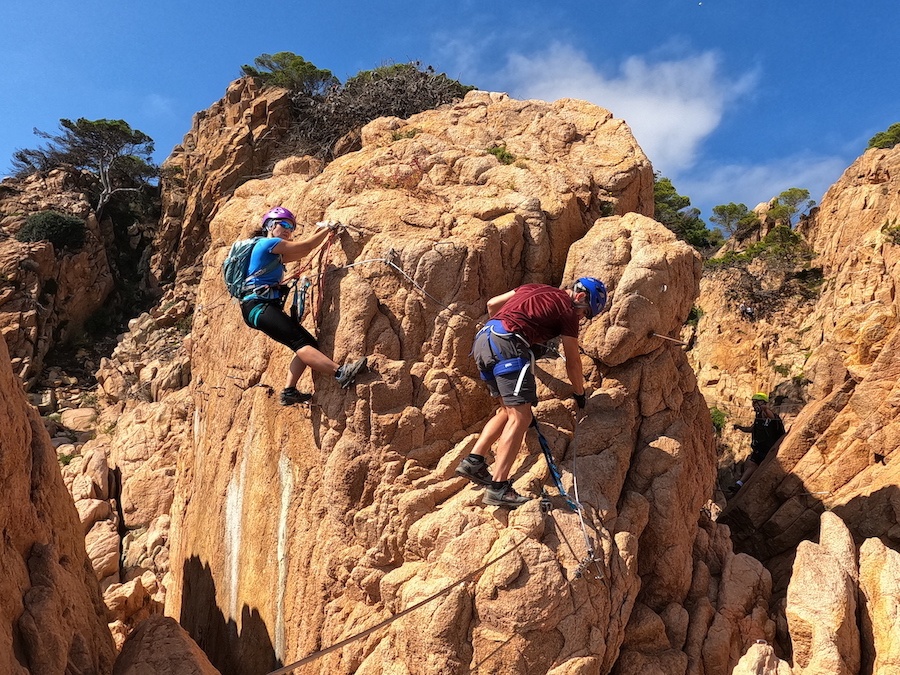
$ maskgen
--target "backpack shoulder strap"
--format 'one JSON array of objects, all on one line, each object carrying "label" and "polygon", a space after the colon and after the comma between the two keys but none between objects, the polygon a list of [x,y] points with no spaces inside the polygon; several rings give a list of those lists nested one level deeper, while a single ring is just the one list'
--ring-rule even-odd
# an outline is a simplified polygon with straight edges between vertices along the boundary
[{"label": "backpack shoulder strap", "polygon": [[[271,254],[277,256],[272,261],[247,276],[245,280],[245,283],[264,275],[267,274],[283,264],[281,257],[277,254]],[[263,237],[259,237],[253,244],[254,249],[258,245],[260,240],[264,239]]]}]

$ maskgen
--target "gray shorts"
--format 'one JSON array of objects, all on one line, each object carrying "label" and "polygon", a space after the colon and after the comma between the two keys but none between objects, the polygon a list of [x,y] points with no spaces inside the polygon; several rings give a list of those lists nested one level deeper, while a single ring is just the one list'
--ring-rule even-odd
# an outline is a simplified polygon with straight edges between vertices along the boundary
[{"label": "gray shorts", "polygon": [[[482,378],[493,397],[501,397],[503,404],[510,407],[525,404],[535,405],[538,401],[537,396],[533,354],[524,339],[513,334],[491,332],[489,326],[477,333],[473,346],[472,352],[476,365],[482,374]],[[514,359],[520,359],[522,365],[514,365],[514,369],[504,368],[502,373],[494,373],[494,369],[500,362],[508,362]]]}]

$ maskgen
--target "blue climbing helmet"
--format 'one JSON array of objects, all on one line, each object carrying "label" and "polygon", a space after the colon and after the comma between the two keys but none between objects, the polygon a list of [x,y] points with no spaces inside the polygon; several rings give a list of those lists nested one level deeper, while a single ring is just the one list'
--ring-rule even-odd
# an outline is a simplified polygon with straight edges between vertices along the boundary
[{"label": "blue climbing helmet", "polygon": [[575,293],[583,292],[587,294],[589,311],[588,318],[592,318],[602,312],[606,306],[607,298],[607,289],[603,282],[593,277],[582,277],[576,280],[573,289]]},{"label": "blue climbing helmet", "polygon": [[297,223],[293,213],[280,205],[269,210],[262,218],[262,225],[263,229],[267,229],[267,224],[269,220],[288,220],[293,223]]}]

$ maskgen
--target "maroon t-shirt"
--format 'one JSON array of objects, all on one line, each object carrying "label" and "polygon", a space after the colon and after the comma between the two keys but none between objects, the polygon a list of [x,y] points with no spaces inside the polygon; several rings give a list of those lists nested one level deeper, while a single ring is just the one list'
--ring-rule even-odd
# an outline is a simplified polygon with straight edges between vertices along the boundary
[{"label": "maroon t-shirt", "polygon": [[516,288],[514,293],[493,318],[500,319],[508,331],[520,333],[531,344],[543,343],[558,336],[578,337],[579,317],[576,313],[572,299],[565,290],[542,284],[527,284]]}]

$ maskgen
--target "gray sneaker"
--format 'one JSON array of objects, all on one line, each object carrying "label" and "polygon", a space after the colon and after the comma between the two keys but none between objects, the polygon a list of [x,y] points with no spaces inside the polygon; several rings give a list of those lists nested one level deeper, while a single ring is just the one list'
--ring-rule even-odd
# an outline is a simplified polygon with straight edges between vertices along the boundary
[{"label": "gray sneaker", "polygon": [[367,356],[351,364],[345,364],[337,369],[335,376],[341,388],[346,389],[354,383],[356,377],[359,373],[367,371]]},{"label": "gray sneaker", "polygon": [[513,509],[531,500],[528,498],[520,495],[513,489],[511,481],[506,481],[498,488],[488,486],[483,497],[483,503],[487,505],[499,506]]},{"label": "gray sneaker", "polygon": [[455,475],[466,478],[477,485],[488,486],[494,481],[488,469],[485,461],[479,462],[473,460],[467,456],[460,463],[455,470]]}]

